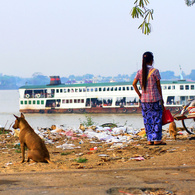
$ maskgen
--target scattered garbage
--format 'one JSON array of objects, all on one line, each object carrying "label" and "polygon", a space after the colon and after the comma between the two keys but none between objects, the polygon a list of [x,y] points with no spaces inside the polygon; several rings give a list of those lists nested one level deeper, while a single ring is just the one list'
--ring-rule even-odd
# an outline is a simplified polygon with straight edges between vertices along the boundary
[{"label": "scattered garbage", "polygon": [[[60,148],[64,150],[70,150],[77,149],[81,148],[83,143],[85,139],[88,139],[90,144],[95,144],[95,147],[88,148],[88,153],[93,154],[98,148],[98,144],[103,142],[106,144],[110,144],[107,151],[116,149],[120,149],[125,147],[129,144],[137,140],[146,139],[146,133],[144,128],[140,129],[136,129],[131,126],[118,126],[113,123],[106,123],[102,125],[85,126],[81,123],[78,128],[71,128],[60,125],[53,125],[49,128],[38,128],[34,131],[48,144],[55,144],[56,148]],[[140,156],[138,157],[132,157],[131,160],[135,160],[139,161],[145,159]],[[11,132],[15,136],[19,136],[19,130],[15,130]],[[62,140],[64,138],[64,143],[61,141],[58,146],[58,140]],[[140,144],[135,145],[138,147]],[[165,130],[164,133],[168,133]],[[74,144],[77,143],[77,145]]]}]

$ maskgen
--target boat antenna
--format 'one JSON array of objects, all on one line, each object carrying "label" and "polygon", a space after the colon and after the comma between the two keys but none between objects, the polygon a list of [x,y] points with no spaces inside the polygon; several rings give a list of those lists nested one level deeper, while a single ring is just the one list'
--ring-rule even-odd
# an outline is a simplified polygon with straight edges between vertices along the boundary
[{"label": "boat antenna", "polygon": [[184,80],[182,73],[182,70],[181,65],[179,65],[180,69],[180,80]]}]

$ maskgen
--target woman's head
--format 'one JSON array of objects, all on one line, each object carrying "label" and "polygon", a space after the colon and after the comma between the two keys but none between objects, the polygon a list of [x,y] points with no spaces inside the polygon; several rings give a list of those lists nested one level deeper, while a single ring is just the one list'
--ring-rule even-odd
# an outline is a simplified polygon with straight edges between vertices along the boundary
[{"label": "woman's head", "polygon": [[144,65],[152,64],[154,59],[153,54],[154,53],[148,51],[144,53],[143,56],[143,61],[146,63]]},{"label": "woman's head", "polygon": [[148,51],[143,54],[142,67],[142,83],[144,90],[146,90],[147,82],[148,70],[147,65],[151,65],[153,64],[153,60],[154,56],[153,58],[153,53]]}]

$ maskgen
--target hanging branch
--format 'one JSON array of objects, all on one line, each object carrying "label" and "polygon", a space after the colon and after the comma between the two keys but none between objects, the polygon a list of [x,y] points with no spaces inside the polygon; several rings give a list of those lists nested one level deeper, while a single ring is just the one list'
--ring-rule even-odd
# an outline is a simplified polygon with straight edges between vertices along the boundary
[{"label": "hanging branch", "polygon": [[195,2],[195,0],[185,0],[186,5],[188,6],[192,6]]},{"label": "hanging branch", "polygon": [[[149,4],[149,0],[135,0],[134,5],[135,5],[130,12],[133,19],[136,18],[143,18],[143,22],[142,23],[138,28],[139,29],[141,29],[143,34],[148,35],[151,33],[151,26],[150,22],[151,18],[153,21],[153,13],[154,13],[153,9],[151,9],[147,8],[148,4]],[[195,4],[195,0],[185,0],[186,5],[189,6],[193,6],[191,5]]]},{"label": "hanging branch", "polygon": [[147,35],[151,33],[151,26],[150,22],[151,18],[153,21],[153,9],[149,9],[146,7],[149,3],[149,1],[147,0],[137,0],[133,3],[136,5],[132,8],[131,13],[132,18],[137,18],[141,17],[143,18],[143,22],[142,23],[138,28],[139,29],[141,29],[143,34],[147,34]]}]

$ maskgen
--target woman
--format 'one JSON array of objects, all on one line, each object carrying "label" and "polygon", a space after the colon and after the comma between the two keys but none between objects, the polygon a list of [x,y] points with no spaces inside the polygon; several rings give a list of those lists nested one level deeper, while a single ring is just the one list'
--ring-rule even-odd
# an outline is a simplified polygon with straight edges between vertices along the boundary
[{"label": "woman", "polygon": [[[159,70],[153,68],[153,56],[152,52],[145,52],[143,55],[142,65],[142,69],[138,71],[133,82],[133,86],[141,101],[142,111],[142,116],[143,114],[145,128],[148,142],[148,145],[165,145],[166,143],[162,141],[162,109],[163,103],[162,92],[160,82],[161,76],[160,78]],[[139,90],[137,86],[138,80],[142,89],[142,94]]]}]

